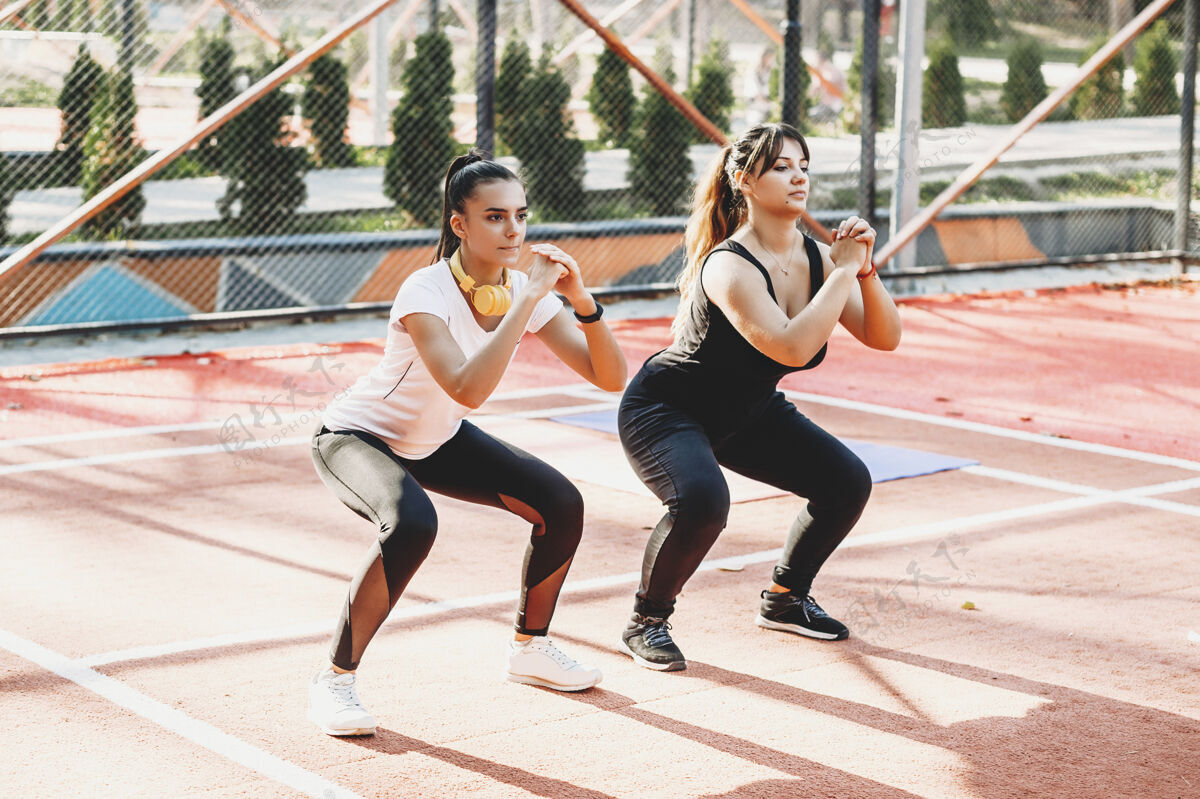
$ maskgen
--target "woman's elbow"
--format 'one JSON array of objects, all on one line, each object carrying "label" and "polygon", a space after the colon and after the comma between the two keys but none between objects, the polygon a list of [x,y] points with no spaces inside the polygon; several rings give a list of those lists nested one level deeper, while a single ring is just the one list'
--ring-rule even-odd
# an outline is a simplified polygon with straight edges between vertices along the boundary
[{"label": "woman's elbow", "polygon": [[901,337],[901,329],[898,327],[877,338],[879,339],[871,343],[872,348],[883,351],[893,351],[897,349],[900,343]]},{"label": "woman's elbow", "polygon": [[476,410],[483,405],[487,398],[487,395],[482,395],[478,392],[466,387],[462,387],[448,393],[455,402],[472,410]]},{"label": "woman's elbow", "polygon": [[627,382],[627,375],[623,370],[620,374],[611,377],[603,381],[598,381],[596,386],[605,391],[612,392],[620,392],[624,390]]}]

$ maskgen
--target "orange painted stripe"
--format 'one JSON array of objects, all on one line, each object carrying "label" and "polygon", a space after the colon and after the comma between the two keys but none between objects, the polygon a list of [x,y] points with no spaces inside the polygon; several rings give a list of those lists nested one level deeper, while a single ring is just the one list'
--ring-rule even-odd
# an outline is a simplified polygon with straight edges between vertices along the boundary
[{"label": "orange painted stripe", "polygon": [[962,219],[935,221],[933,225],[948,264],[953,264],[1044,258],[1044,253],[1034,246],[1021,222],[1016,217],[990,217],[992,218]]}]

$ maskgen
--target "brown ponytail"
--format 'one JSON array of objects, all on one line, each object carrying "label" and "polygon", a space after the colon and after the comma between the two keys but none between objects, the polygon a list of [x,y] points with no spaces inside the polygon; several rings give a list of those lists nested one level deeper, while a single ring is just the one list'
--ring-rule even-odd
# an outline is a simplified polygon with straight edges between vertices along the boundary
[{"label": "brown ponytail", "polygon": [[809,149],[802,135],[794,126],[780,123],[767,123],[752,127],[731,144],[725,146],[698,182],[694,192],[691,211],[685,234],[685,264],[676,283],[680,296],[678,310],[672,325],[672,332],[677,338],[688,315],[704,259],[715,247],[730,236],[745,222],[747,211],[745,200],[736,185],[734,174],[754,170],[761,175],[771,168],[782,149],[785,137],[798,141],[808,160]]},{"label": "brown ponytail", "polygon": [[473,148],[467,154],[456,157],[448,167],[444,184],[444,198],[441,231],[434,262],[453,254],[460,244],[458,237],[451,229],[450,221],[453,213],[463,212],[465,201],[471,197],[480,184],[497,181],[521,181],[511,170],[490,158],[488,154]]}]

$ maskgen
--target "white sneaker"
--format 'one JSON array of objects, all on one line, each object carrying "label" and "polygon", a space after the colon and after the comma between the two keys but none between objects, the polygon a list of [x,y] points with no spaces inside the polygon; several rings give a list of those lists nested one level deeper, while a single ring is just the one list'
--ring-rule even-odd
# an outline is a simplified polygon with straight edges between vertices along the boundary
[{"label": "white sneaker", "polygon": [[508,646],[508,681],[540,686],[562,691],[579,691],[592,687],[601,682],[602,674],[598,669],[578,663],[560,650],[545,636],[536,636],[524,642],[511,641]]},{"label": "white sneaker", "polygon": [[309,702],[307,716],[324,732],[333,736],[373,735],[376,731],[376,720],[363,706],[356,695],[355,686],[355,673],[336,673],[330,668],[315,674],[309,685]]}]

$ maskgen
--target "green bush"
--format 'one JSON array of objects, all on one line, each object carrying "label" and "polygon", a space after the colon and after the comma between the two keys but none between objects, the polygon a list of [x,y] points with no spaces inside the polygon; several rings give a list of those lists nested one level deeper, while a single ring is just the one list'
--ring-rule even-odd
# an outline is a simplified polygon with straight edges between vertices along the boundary
[{"label": "green bush", "polygon": [[496,154],[512,152],[520,117],[523,112],[523,88],[532,75],[533,66],[528,45],[515,32],[509,38],[502,53],[494,86],[494,113],[497,138],[496,145]]},{"label": "green bush", "polygon": [[420,225],[434,226],[441,220],[443,184],[446,168],[456,152],[452,121],[452,86],[454,74],[451,44],[444,34],[435,30],[416,37],[414,57],[408,61],[403,78],[403,95],[392,116],[393,142],[389,151],[384,176],[385,194],[401,208],[409,212]]},{"label": "green bush", "polygon": [[90,31],[92,26],[92,14],[88,0],[58,0],[57,8],[50,22],[51,29],[55,31]]},{"label": "green bush", "polygon": [[620,56],[606,47],[597,58],[596,67],[587,97],[591,112],[598,126],[598,139],[618,148],[630,146],[633,119],[636,108],[636,97],[633,89],[629,66]]},{"label": "green bush", "polygon": [[[304,149],[290,146],[295,135],[285,126],[292,113],[292,100],[279,87],[268,93],[228,122],[223,129],[222,146],[222,173],[226,178],[226,193],[216,202],[221,219],[242,234],[265,234],[285,231],[306,199],[305,175],[307,160]],[[279,65],[268,61],[261,64],[250,77],[253,83],[268,74]]]},{"label": "green bush", "polygon": [[[145,155],[136,135],[134,122],[137,110],[132,77],[127,69],[116,67],[104,76],[92,110],[90,126],[84,139],[81,184],[84,199],[89,200],[135,168]],[[124,194],[121,198],[93,217],[85,225],[86,234],[96,238],[130,238],[135,234],[146,201],[140,186]]]},{"label": "green bush", "polygon": [[[237,96],[234,78],[234,50],[230,41],[231,24],[229,16],[224,16],[219,30],[210,37],[204,37],[199,68],[201,82],[195,91],[199,99],[199,115],[202,120]],[[226,133],[223,128],[218,128],[199,141],[196,146],[199,157],[209,169],[218,170],[222,168],[221,144]]]},{"label": "green bush", "polygon": [[942,28],[947,36],[960,47],[975,47],[983,43],[997,38],[999,31],[991,4],[988,0],[934,0],[929,7],[927,18],[930,23]]},{"label": "green bush", "polygon": [[[810,92],[812,77],[809,72],[806,63],[801,55],[798,59],[798,87],[797,118],[794,124],[801,132],[805,132],[805,127],[813,102]],[[782,88],[783,84],[783,59],[778,59],[769,79],[770,92],[769,97],[780,97],[780,113],[782,112],[783,98]]]},{"label": "green bush", "polygon": [[[875,86],[876,92],[877,123],[879,128],[892,127],[895,111],[896,83],[896,74],[881,44],[879,56],[877,81]],[[856,133],[861,129],[862,95],[863,43],[860,36],[847,76],[848,91],[843,108],[843,122],[850,133]]]},{"label": "green bush", "polygon": [[40,31],[48,30],[50,25],[51,15],[50,0],[34,0],[22,10],[20,16],[33,28]]},{"label": "green bush", "polygon": [[551,65],[548,51],[539,61],[538,67],[523,85],[519,103],[521,110],[513,133],[512,148],[521,165],[521,171],[528,185],[533,204],[542,219],[577,219],[585,216],[583,203],[584,147],[576,133],[567,108],[571,93],[570,86],[560,72]]},{"label": "green bush", "polygon": [[61,135],[55,147],[56,151],[52,182],[61,185],[77,185],[80,181],[83,158],[83,144],[91,123],[92,110],[99,94],[103,90],[104,70],[91,56],[85,44],[80,44],[76,58],[64,79],[63,87],[58,96],[57,105],[61,113]]},{"label": "green bush", "polygon": [[930,63],[923,77],[922,100],[922,120],[925,127],[939,128],[961,126],[966,120],[966,106],[963,80],[958,65],[958,58],[953,45],[948,39],[935,42],[929,54]]},{"label": "green bush", "polygon": [[309,66],[309,78],[305,85],[302,104],[302,115],[307,120],[312,139],[312,150],[315,163],[321,168],[329,168],[353,166],[355,162],[353,151],[345,138],[349,114],[350,92],[347,67],[333,55],[327,53],[314,60]]},{"label": "green bush", "polygon": [[[735,98],[732,87],[734,70],[730,60],[728,43],[714,38],[697,66],[696,81],[686,95],[696,108],[719,130],[726,133],[730,130],[730,114]],[[710,141],[708,136],[697,128],[693,132],[693,141],[705,143]]]},{"label": "green bush", "polygon": [[[1107,61],[1072,94],[1069,103],[1072,117],[1078,119],[1102,119],[1122,116],[1124,92],[1122,81],[1124,70],[1124,59],[1119,50],[1114,57]],[[1106,36],[1094,40],[1079,62],[1081,64],[1094,55],[1108,41]]]},{"label": "green bush", "polygon": [[[640,135],[637,145],[630,152],[630,181],[632,193],[657,216],[679,214],[687,200],[692,181],[688,148],[691,141],[693,127],[689,120],[651,85],[647,83],[638,111],[636,127]],[[673,84],[675,76],[669,64],[669,54],[661,47],[656,62],[657,71],[668,84]]]},{"label": "green bush", "polygon": [[1021,119],[1048,95],[1048,90],[1041,71],[1043,60],[1041,45],[1031,37],[1018,42],[1010,52],[1007,58],[1007,76],[1001,95],[1001,105],[1011,123]]},{"label": "green bush", "polygon": [[37,80],[21,77],[14,77],[4,86],[0,89],[0,107],[55,107],[60,91],[49,85]]},{"label": "green bush", "polygon": [[1160,20],[1138,39],[1134,61],[1136,80],[1132,99],[1135,115],[1150,116],[1176,114],[1180,113],[1181,101],[1175,85],[1175,76],[1178,69],[1178,64],[1169,39],[1167,21]]}]

